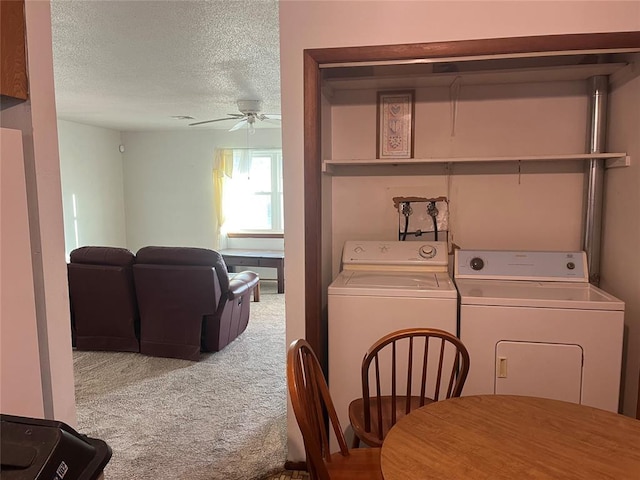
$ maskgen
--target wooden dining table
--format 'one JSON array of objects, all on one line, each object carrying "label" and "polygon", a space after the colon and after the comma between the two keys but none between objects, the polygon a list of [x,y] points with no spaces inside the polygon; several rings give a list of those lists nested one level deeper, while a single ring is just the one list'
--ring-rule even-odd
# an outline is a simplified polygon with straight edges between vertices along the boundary
[{"label": "wooden dining table", "polygon": [[482,395],[454,398],[433,403],[412,412],[398,421],[385,437],[381,453],[381,464],[384,480],[491,479],[522,480],[526,479],[597,480],[603,479],[640,480],[640,420],[586,406],[554,400],[532,397],[500,395]]}]

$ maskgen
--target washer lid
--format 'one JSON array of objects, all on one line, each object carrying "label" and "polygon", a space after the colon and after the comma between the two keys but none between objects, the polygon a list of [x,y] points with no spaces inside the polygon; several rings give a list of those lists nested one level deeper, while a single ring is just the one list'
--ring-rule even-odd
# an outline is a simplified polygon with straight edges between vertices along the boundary
[{"label": "washer lid", "polygon": [[566,282],[562,283],[554,282],[455,279],[460,295],[460,305],[475,305],[554,308],[596,310],[624,310],[624,302],[602,290],[590,284]]},{"label": "washer lid", "polygon": [[376,271],[350,271],[345,270],[338,275],[328,290],[329,295],[371,296],[390,297],[437,298],[457,298],[457,291],[449,275],[443,272],[433,273]]}]

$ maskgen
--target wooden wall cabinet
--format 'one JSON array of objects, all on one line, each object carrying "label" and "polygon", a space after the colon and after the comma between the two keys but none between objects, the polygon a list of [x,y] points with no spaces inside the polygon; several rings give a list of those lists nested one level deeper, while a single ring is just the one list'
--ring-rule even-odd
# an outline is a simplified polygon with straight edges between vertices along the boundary
[{"label": "wooden wall cabinet", "polygon": [[24,12],[24,0],[0,0],[0,95],[23,100],[28,99],[28,92],[26,66],[25,19]]}]

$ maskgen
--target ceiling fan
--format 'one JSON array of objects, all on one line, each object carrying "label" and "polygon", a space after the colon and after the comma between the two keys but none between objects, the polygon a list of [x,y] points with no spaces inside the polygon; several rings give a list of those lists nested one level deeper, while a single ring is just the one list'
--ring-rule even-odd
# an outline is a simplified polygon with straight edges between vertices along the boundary
[{"label": "ceiling fan", "polygon": [[235,131],[247,125],[248,127],[249,133],[255,133],[255,120],[265,121],[272,123],[279,123],[281,119],[281,114],[266,114],[260,113],[261,107],[261,101],[257,100],[238,100],[237,102],[238,110],[242,113],[233,113],[227,114],[228,117],[190,123],[189,126],[193,126],[222,121],[235,120],[238,122],[228,131]]}]

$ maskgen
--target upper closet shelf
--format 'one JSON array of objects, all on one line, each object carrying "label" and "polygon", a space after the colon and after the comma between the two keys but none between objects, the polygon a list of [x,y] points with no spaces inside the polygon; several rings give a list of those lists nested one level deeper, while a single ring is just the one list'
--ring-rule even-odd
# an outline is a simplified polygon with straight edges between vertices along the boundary
[{"label": "upper closet shelf", "polygon": [[539,155],[529,156],[511,156],[477,157],[439,158],[434,158],[388,159],[358,159],[324,160],[322,166],[323,173],[330,174],[340,174],[340,167],[398,166],[403,165],[421,166],[437,164],[460,163],[502,162],[525,161],[564,161],[598,159],[605,159],[605,168],[622,167],[630,166],[630,157],[625,153],[602,153],[584,154],[578,154]]}]

